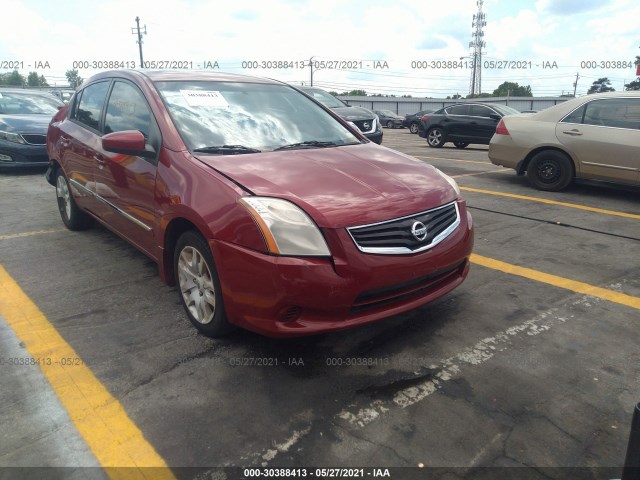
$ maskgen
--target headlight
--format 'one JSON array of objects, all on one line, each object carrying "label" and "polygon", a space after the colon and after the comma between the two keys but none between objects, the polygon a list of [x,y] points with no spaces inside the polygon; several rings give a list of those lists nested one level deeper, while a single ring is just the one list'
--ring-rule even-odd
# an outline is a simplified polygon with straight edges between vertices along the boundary
[{"label": "headlight", "polygon": [[22,144],[27,144],[24,140],[19,134],[11,132],[1,131],[0,132],[0,140],[5,140],[10,142]]},{"label": "headlight", "polygon": [[458,196],[460,195],[460,190],[458,185],[456,181],[452,178],[441,171],[437,169],[437,172],[453,187],[455,191]]},{"label": "headlight", "polygon": [[304,256],[330,256],[330,252],[324,238],[311,218],[301,209],[287,200],[267,197],[242,197],[239,201],[252,215],[263,234],[270,253],[281,255]]}]

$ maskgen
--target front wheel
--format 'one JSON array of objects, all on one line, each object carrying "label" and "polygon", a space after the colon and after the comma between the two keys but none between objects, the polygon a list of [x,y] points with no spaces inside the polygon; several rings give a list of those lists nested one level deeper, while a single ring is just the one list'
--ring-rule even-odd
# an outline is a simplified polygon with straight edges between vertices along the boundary
[{"label": "front wheel", "polygon": [[469,144],[468,142],[464,142],[458,141],[459,142],[454,142],[454,146],[457,148],[461,149],[466,148]]},{"label": "front wheel", "polygon": [[61,168],[58,168],[56,172],[56,195],[58,208],[63,222],[68,229],[76,231],[86,229],[91,226],[92,220],[88,214],[79,209],[73,197],[68,181]]},{"label": "front wheel", "polygon": [[543,151],[535,155],[531,160],[527,168],[527,179],[532,186],[540,190],[549,191],[559,191],[565,188],[572,182],[574,174],[573,166],[571,160],[563,153],[556,151]]},{"label": "front wheel", "polygon": [[414,123],[411,123],[409,129],[411,134],[417,134],[419,129],[418,125],[416,122],[412,122]]},{"label": "front wheel", "polygon": [[198,233],[194,231],[186,231],[178,240],[174,253],[174,269],[176,282],[184,308],[190,321],[199,331],[208,336],[213,337],[221,336],[233,330],[233,326],[227,322],[223,301],[220,282],[210,248],[204,238]]},{"label": "front wheel", "polygon": [[387,128],[393,128],[393,123],[392,121],[388,121],[386,124]]},{"label": "front wheel", "polygon": [[444,131],[440,128],[433,128],[427,132],[427,141],[430,147],[439,148],[443,146],[445,142],[445,138]]}]

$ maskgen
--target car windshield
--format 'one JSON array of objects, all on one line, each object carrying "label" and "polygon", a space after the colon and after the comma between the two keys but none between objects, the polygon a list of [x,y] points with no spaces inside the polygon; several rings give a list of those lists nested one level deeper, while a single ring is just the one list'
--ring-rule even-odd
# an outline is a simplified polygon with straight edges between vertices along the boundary
[{"label": "car windshield", "polygon": [[271,151],[283,148],[317,148],[360,143],[361,141],[323,109],[292,88],[287,85],[235,82],[193,81],[166,81],[155,83],[173,120],[175,125],[189,149],[214,154],[254,153],[258,151]]},{"label": "car windshield", "polygon": [[339,108],[347,106],[346,104],[334,96],[327,92],[323,90],[319,89],[303,89],[304,92],[312,97],[324,105],[329,108]]},{"label": "car windshield", "polygon": [[495,104],[491,104],[492,107],[503,115],[505,115],[520,114],[521,112],[511,107],[505,105]]},{"label": "car windshield", "polygon": [[383,115],[391,117],[396,117],[397,115],[393,112],[389,110],[382,110],[380,111]]},{"label": "car windshield", "polygon": [[4,92],[0,91],[0,114],[14,115],[38,114],[51,116],[58,112],[58,107],[63,104],[58,100],[52,97],[45,95],[35,94],[27,92]]}]

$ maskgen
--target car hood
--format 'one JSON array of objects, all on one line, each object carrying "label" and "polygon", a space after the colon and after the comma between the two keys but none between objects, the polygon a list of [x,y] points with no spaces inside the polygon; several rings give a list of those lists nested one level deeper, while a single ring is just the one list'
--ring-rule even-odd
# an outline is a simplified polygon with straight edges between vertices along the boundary
[{"label": "car hood", "polygon": [[348,146],[223,156],[201,155],[197,157],[203,162],[259,196],[269,196],[287,199],[298,205],[311,215],[319,226],[333,228],[368,224],[421,212],[456,200],[456,192],[434,167],[416,159],[383,147],[366,144]]},{"label": "car hood", "polygon": [[37,133],[46,134],[52,116],[35,114],[33,115],[0,115],[0,130],[19,133]]},{"label": "car hood", "polygon": [[372,119],[375,117],[375,114],[368,110],[357,106],[350,107],[340,107],[330,109],[343,118],[348,121],[354,121]]}]

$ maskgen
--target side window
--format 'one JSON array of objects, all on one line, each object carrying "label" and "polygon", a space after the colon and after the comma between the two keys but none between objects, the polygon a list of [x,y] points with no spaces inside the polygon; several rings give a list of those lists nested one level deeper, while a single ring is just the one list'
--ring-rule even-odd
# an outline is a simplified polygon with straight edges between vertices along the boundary
[{"label": "side window", "polygon": [[446,109],[447,114],[452,115],[468,115],[469,107],[468,105],[456,105],[458,106],[453,106]]},{"label": "side window", "polygon": [[105,122],[105,133],[109,133],[128,130],[139,130],[148,140],[151,130],[151,114],[147,103],[140,91],[135,87],[128,83],[122,82],[116,82],[111,93],[107,106]]},{"label": "side window", "polygon": [[469,115],[489,118],[490,114],[495,113],[490,109],[486,107],[479,105],[471,105],[470,107],[470,111]]},{"label": "side window", "polygon": [[585,108],[584,123],[586,124],[631,129],[640,129],[640,99],[621,99],[606,99],[596,100],[587,104]]},{"label": "side window", "polygon": [[575,110],[567,116],[560,122],[562,123],[574,123],[581,124],[583,121],[585,109],[585,105],[582,105],[582,106]]},{"label": "side window", "polygon": [[83,90],[80,98],[77,102],[77,109],[73,118],[91,128],[98,130],[101,112],[104,105],[105,99],[109,84],[108,80],[90,85]]}]

